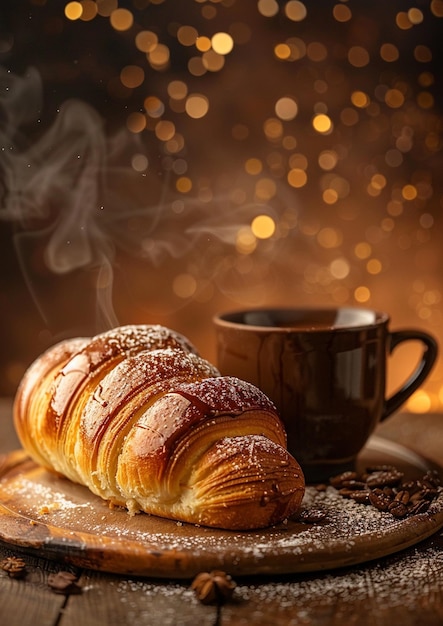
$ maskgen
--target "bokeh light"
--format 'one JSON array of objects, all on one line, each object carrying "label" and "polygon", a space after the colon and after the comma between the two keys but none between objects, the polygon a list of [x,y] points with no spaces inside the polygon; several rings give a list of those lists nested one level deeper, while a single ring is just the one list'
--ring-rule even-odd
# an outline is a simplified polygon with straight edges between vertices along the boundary
[{"label": "bokeh light", "polygon": [[[54,278],[45,261],[44,240],[62,224],[69,232],[70,221],[56,212],[66,205],[66,215],[78,212],[80,233],[69,233],[70,250],[88,250],[95,263],[68,279],[86,282],[90,291],[98,265],[108,262],[108,271],[101,274],[99,293],[107,293],[106,304],[121,321],[162,318],[172,326],[189,327],[199,337],[215,310],[239,306],[275,304],[349,304],[389,310],[394,325],[418,326],[443,338],[442,232],[443,180],[441,176],[442,126],[440,33],[443,15],[443,1],[424,3],[336,1],[260,0],[256,2],[187,0],[176,4],[162,0],[86,0],[57,3],[17,0],[17,12],[27,18],[0,32],[0,62],[7,70],[5,82],[35,66],[43,82],[43,99],[28,108],[23,129],[6,137],[20,137],[24,164],[42,150],[32,167],[35,178],[15,178],[28,213],[7,223],[32,229],[13,244],[22,252],[31,293],[48,323],[34,322],[39,345],[48,334],[62,334],[80,323],[72,319],[77,306],[65,304],[62,277]],[[443,403],[443,366],[440,362],[425,387],[408,402],[408,410],[429,411]],[[63,113],[65,102],[88,102],[94,111],[71,119]],[[5,380],[15,383],[25,359],[5,359]],[[54,160],[44,135],[58,119],[57,135],[58,151]],[[392,386],[400,385],[410,373],[406,358],[392,374]],[[24,109],[17,107],[3,118],[11,123]],[[3,194],[17,211],[18,193]],[[13,163],[10,151],[3,150],[4,163]],[[85,192],[80,200],[73,201],[70,191]],[[30,312],[21,300],[13,309]],[[211,345],[206,334],[202,345]]]}]

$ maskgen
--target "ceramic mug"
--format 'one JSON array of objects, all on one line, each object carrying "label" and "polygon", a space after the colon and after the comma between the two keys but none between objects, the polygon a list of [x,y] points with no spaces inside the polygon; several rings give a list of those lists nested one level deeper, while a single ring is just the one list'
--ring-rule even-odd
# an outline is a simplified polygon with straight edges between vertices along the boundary
[{"label": "ceramic mug", "polygon": [[[425,380],[437,358],[438,348],[436,340],[427,333],[412,329],[389,331],[389,314],[366,309],[351,308],[308,309],[280,308],[238,311],[220,314],[214,318],[217,348],[217,365],[222,375],[232,375],[255,384],[273,400],[285,425],[288,439],[288,449],[301,465],[308,482],[322,481],[333,475],[352,468],[360,451],[379,422],[385,419],[400,407]],[[420,341],[423,347],[420,362],[404,385],[390,397],[386,397],[386,376],[388,357],[399,344],[407,341]]]}]

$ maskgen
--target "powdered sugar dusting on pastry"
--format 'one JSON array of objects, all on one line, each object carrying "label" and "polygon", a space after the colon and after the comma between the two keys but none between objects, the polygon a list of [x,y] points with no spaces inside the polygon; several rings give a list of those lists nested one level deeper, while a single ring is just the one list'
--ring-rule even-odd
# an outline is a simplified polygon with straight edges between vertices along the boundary
[{"label": "powdered sugar dusting on pastry", "polygon": [[188,339],[179,333],[166,327],[159,325],[126,325],[106,332],[96,336],[98,340],[106,339],[110,343],[114,342],[120,352],[124,352],[128,356],[142,349],[147,350],[151,350],[169,347],[173,347],[180,348],[187,352],[197,353],[196,349]]},{"label": "powdered sugar dusting on pastry", "polygon": [[223,410],[238,410],[244,408],[258,408],[275,412],[276,410],[274,405],[268,397],[255,386],[247,382],[234,377],[224,376],[216,379],[209,378],[199,382],[180,385],[176,390],[190,393],[211,406],[223,406]]},{"label": "powdered sugar dusting on pastry", "polygon": [[[115,504],[178,520],[231,529],[260,528],[277,522],[298,509],[304,489],[304,480],[297,462],[287,453],[284,427],[271,401],[255,386],[233,377],[222,377],[215,366],[200,357],[190,342],[179,333],[158,325],[129,325],[94,336],[68,359],[50,379],[36,387],[29,383],[26,393],[34,397],[41,419],[36,420],[33,413],[17,405],[16,419],[22,433],[26,430],[30,436],[21,440],[34,459],[70,479],[85,485],[94,493]],[[273,441],[275,446],[259,444],[256,436]],[[234,455],[230,436],[237,437]],[[213,472],[215,460],[219,466],[217,472]]]}]

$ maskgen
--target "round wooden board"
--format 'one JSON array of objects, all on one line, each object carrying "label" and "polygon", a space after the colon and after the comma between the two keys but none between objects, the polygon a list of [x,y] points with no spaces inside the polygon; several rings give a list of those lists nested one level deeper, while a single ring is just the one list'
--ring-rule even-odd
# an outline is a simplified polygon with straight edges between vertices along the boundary
[{"label": "round wooden board", "polygon": [[[427,513],[399,520],[368,506],[344,499],[330,486],[324,493],[308,486],[303,505],[309,511],[322,511],[326,516],[325,521],[310,524],[292,520],[272,528],[249,532],[232,532],[199,527],[143,514],[132,516],[122,509],[112,509],[85,488],[50,474],[36,465],[20,450],[0,459],[0,540],[69,564],[113,573],[164,578],[191,578],[201,571],[221,569],[233,575],[270,575],[327,570],[365,562],[394,553],[417,543],[443,527],[443,489]],[[374,436],[359,457],[360,467],[376,464],[394,464],[410,478],[419,477],[435,466],[406,448]]]}]

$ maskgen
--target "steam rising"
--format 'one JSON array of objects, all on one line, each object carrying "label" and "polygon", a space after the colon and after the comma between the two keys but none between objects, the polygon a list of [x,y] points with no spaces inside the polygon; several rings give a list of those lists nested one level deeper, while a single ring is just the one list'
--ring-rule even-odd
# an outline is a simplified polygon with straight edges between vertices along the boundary
[{"label": "steam rising", "polygon": [[[24,253],[30,239],[41,238],[45,243],[45,262],[50,271],[59,276],[80,269],[97,269],[97,301],[100,326],[115,326],[118,322],[112,307],[113,265],[117,247],[148,261],[152,265],[160,265],[165,259],[182,257],[194,244],[197,238],[211,234],[224,244],[233,244],[239,221],[250,219],[252,207],[244,209],[243,215],[236,211],[235,223],[227,223],[223,210],[208,218],[207,208],[189,200],[181,213],[173,212],[174,199],[167,200],[167,183],[154,173],[134,171],[130,164],[132,155],[145,151],[138,136],[122,129],[112,137],[107,136],[102,119],[92,107],[78,100],[67,100],[58,112],[52,125],[40,138],[25,141],[23,128],[38,127],[38,117],[42,107],[42,84],[38,73],[31,67],[24,77],[15,76],[0,68],[0,185],[0,218],[13,222],[19,233],[15,240],[19,257],[28,286],[32,293],[32,277]],[[137,228],[130,228],[131,220],[137,220]]]},{"label": "steam rising", "polygon": [[102,120],[92,108],[77,100],[67,101],[60,110],[52,127],[32,145],[24,148],[16,141],[20,127],[31,120],[36,108],[32,103],[41,103],[41,84],[36,73],[31,69],[25,78],[10,77],[7,97],[1,100],[7,122],[2,139],[3,146],[9,142],[8,150],[2,150],[1,162],[5,185],[2,217],[19,223],[25,228],[36,221],[46,224],[51,232],[46,249],[46,263],[51,271],[61,274],[83,267],[100,266],[105,259],[112,259],[114,244],[113,230],[116,226],[115,222],[123,219],[122,210],[128,204],[122,202],[119,190],[110,188],[115,179],[134,177],[134,172],[128,167],[124,168],[119,164],[126,149],[135,147],[135,138],[122,134],[109,140],[105,135]]}]

